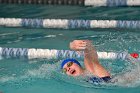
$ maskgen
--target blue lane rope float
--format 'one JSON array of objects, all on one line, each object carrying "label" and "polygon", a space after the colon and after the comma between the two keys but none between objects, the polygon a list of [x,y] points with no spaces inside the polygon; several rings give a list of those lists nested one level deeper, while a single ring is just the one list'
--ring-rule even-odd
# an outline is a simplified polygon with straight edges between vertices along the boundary
[{"label": "blue lane rope float", "polygon": [[[26,48],[8,48],[0,47],[0,58],[5,58],[18,57],[16,58],[24,57],[29,59],[40,58],[52,59],[67,58],[83,58],[84,52],[80,52],[82,53],[80,54],[75,51],[65,50],[48,49],[42,49],[28,48],[30,49]],[[99,59],[120,59],[124,60],[127,59],[127,58],[130,54],[127,52],[97,52]],[[137,59],[140,60],[140,58]]]},{"label": "blue lane rope float", "polygon": [[73,5],[88,6],[140,6],[140,0],[0,0],[0,3],[11,4],[39,4],[54,5]]},{"label": "blue lane rope float", "polygon": [[36,28],[41,27],[43,26],[43,20],[41,19],[33,19],[35,20],[31,19],[23,19],[22,22],[22,26],[25,27],[38,27]]},{"label": "blue lane rope float", "polygon": [[98,28],[126,28],[133,29],[140,28],[140,20],[81,20],[83,19],[79,20],[74,19],[76,20],[74,20],[70,19],[72,20],[64,19],[30,19],[14,18],[0,18],[0,26],[13,27],[23,27],[40,28],[51,28],[68,29],[79,29],[83,28],[87,29]]}]

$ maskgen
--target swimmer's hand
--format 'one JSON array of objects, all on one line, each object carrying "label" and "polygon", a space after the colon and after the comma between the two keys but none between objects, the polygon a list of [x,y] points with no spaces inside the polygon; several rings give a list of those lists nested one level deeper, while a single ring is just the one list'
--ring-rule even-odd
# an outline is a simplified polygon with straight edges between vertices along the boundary
[{"label": "swimmer's hand", "polygon": [[92,44],[90,40],[75,40],[71,42],[70,43],[70,49],[77,51],[82,51],[90,47]]}]

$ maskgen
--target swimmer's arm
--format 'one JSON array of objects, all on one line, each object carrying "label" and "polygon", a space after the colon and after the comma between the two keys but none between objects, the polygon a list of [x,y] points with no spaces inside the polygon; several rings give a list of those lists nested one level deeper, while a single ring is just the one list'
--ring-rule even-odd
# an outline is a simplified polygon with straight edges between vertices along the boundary
[{"label": "swimmer's arm", "polygon": [[110,75],[110,74],[99,62],[97,53],[94,47],[91,42],[88,41],[87,44],[87,46],[85,50],[84,51],[84,63],[87,70],[91,72],[95,75],[99,77],[111,76]]},{"label": "swimmer's arm", "polygon": [[86,68],[88,66],[92,66],[93,63],[99,63],[98,56],[96,51],[94,47],[91,42],[92,41],[87,41],[87,46],[85,50],[84,51],[84,61]]},{"label": "swimmer's arm", "polygon": [[84,57],[85,61],[89,63],[90,61],[90,63],[93,62],[99,62],[98,59],[97,53],[93,45],[92,46],[92,42],[89,40],[75,40],[71,42],[70,45],[70,49],[77,51],[84,51]]},{"label": "swimmer's arm", "polygon": [[106,69],[101,65],[100,64],[99,62],[97,53],[93,45],[92,46],[92,42],[88,40],[74,40],[74,41],[70,43],[70,47],[72,50],[79,51],[84,51],[84,63],[87,70],[88,71],[89,71],[100,77],[109,76],[110,76],[110,75]]}]

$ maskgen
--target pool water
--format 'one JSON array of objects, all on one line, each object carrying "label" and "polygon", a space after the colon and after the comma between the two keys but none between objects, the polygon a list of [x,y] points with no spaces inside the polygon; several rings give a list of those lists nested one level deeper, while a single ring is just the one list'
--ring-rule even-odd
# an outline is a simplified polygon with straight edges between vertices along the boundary
[{"label": "pool water", "polygon": [[[5,93],[65,93],[109,93],[107,92],[116,93],[125,93],[123,92],[132,93],[139,93],[140,89],[140,75],[139,71],[140,71],[139,63],[134,64],[125,60],[100,60],[101,64],[107,68],[113,75],[119,78],[119,82],[106,84],[99,84],[97,85],[89,83],[83,82],[78,78],[74,79],[65,75],[60,72],[59,68],[61,60],[54,60],[38,59],[30,60],[23,58],[17,59],[19,58],[0,58],[0,92]],[[0,47],[7,47],[30,48],[36,48],[59,49],[68,49],[69,42],[75,39],[87,39],[92,40],[94,45],[98,51],[111,51],[115,52],[126,51],[130,53],[132,52],[136,52],[140,53],[140,34],[139,29],[88,29],[90,30],[84,29],[73,29],[69,30],[59,29],[48,29],[36,28],[38,29],[30,28],[16,28],[0,27]],[[99,7],[96,8],[92,7],[63,6],[52,6],[30,5],[0,5],[1,10],[0,11],[0,17],[31,18],[50,18],[83,19],[105,19],[128,20],[140,20],[139,13],[140,7],[115,7],[111,8]],[[135,79],[128,81],[123,78],[121,78],[125,76],[131,77]],[[79,61],[82,63],[82,59]]]}]

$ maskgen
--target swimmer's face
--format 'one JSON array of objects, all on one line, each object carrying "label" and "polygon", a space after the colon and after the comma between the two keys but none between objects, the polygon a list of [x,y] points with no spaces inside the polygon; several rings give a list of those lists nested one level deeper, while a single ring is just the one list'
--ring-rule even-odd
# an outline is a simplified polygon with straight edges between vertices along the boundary
[{"label": "swimmer's face", "polygon": [[63,70],[67,75],[74,76],[78,76],[82,74],[82,68],[78,65],[77,64],[72,62],[69,62],[65,64],[63,68]]}]

